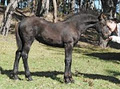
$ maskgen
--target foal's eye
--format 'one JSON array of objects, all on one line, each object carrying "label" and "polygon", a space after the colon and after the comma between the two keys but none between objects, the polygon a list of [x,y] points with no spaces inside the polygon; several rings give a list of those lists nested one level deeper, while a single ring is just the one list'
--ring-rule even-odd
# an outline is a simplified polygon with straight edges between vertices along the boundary
[{"label": "foal's eye", "polygon": [[109,26],[106,27],[110,30],[111,30]]},{"label": "foal's eye", "polygon": [[101,26],[105,27],[104,26],[106,25],[102,23],[101,22]]}]

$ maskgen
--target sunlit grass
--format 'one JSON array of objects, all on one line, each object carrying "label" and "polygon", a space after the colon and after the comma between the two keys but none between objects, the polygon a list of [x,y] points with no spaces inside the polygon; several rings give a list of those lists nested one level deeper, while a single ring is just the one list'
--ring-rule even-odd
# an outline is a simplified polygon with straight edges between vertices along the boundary
[{"label": "sunlit grass", "polygon": [[10,73],[13,67],[14,60],[15,56],[15,52],[17,48],[16,45],[15,37],[14,35],[10,35],[6,37],[0,36],[0,89],[120,89],[120,50],[116,49],[109,48],[103,49],[99,47],[84,43],[79,42],[79,47],[75,47],[73,51],[72,71],[75,82],[74,84],[64,84],[63,78],[64,68],[64,49],[60,48],[56,48],[44,45],[35,41],[32,46],[29,55],[29,65],[32,76],[34,80],[31,82],[26,81],[25,77],[24,76],[24,70],[22,60],[20,61],[19,70],[20,71],[19,76],[22,80],[16,81],[13,80],[8,77],[10,77]]}]

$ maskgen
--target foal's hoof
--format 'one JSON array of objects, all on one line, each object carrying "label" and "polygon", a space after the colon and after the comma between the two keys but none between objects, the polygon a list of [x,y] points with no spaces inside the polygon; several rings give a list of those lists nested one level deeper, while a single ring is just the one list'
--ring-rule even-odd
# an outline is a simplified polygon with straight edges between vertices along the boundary
[{"label": "foal's hoof", "polygon": [[12,74],[11,77],[13,80],[22,80],[16,75]]},{"label": "foal's hoof", "polygon": [[27,81],[32,81],[33,80],[32,77],[27,77]]},{"label": "foal's hoof", "polygon": [[74,82],[73,78],[66,78],[65,81],[66,84],[70,83],[74,83]]},{"label": "foal's hoof", "polygon": [[28,78],[28,81],[32,81],[33,79],[32,78]]}]

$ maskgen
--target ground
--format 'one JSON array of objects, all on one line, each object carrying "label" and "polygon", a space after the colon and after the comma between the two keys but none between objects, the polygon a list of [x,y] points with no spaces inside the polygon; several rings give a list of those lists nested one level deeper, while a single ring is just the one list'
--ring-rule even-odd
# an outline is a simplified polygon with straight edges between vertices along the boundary
[{"label": "ground", "polygon": [[81,42],[74,48],[73,53],[72,69],[73,77],[75,81],[75,83],[71,84],[65,84],[63,80],[64,66],[64,49],[60,48],[56,48],[44,45],[35,41],[32,46],[30,51],[29,58],[29,63],[31,74],[32,72],[33,81],[29,82],[25,79],[24,74],[24,72],[22,60],[20,61],[19,70],[19,77],[23,80],[18,80],[16,81],[11,79],[11,73],[13,66],[15,56],[15,52],[17,48],[16,45],[15,36],[13,35],[9,35],[6,37],[0,36],[0,89],[50,89],[120,89],[120,50],[116,49],[109,48],[103,49],[97,46]]}]

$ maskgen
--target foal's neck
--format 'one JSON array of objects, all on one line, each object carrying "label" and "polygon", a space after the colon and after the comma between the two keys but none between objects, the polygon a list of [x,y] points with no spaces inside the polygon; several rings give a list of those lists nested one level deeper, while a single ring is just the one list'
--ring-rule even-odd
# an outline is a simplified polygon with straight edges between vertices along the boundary
[{"label": "foal's neck", "polygon": [[79,23],[78,25],[80,25],[78,27],[80,28],[78,28],[81,33],[84,33],[87,29],[91,28],[95,28],[97,22],[88,21],[88,22]]}]

